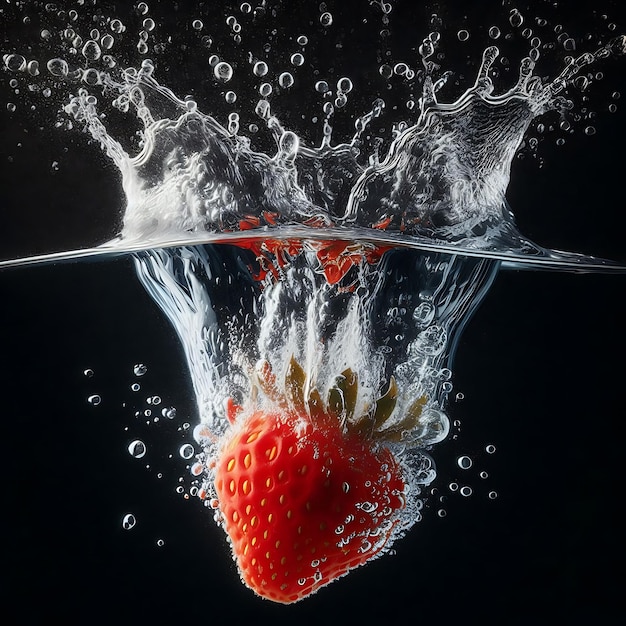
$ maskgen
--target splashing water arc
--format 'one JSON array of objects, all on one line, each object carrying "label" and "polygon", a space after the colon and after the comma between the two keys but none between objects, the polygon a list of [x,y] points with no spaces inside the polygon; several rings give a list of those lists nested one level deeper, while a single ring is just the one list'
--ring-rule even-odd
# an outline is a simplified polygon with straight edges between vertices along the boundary
[{"label": "splashing water arc", "polygon": [[[243,581],[259,595],[282,604],[297,601],[383,553],[421,518],[428,485],[436,478],[432,451],[449,433],[448,401],[452,361],[461,331],[502,266],[626,273],[625,265],[595,257],[546,249],[521,235],[505,199],[512,165],[536,119],[547,114],[564,116],[574,105],[567,92],[587,67],[626,53],[626,37],[614,35],[586,52],[566,58],[555,78],[543,78],[535,73],[542,43],[536,36],[510,85],[499,93],[495,80],[502,53],[494,44],[485,48],[470,87],[449,101],[443,96],[450,80],[437,53],[442,37],[435,29],[423,41],[413,63],[380,64],[379,74],[400,77],[412,88],[411,106],[386,139],[376,133],[389,108],[381,94],[353,121],[354,133],[343,142],[333,142],[333,121],[355,91],[354,80],[341,76],[334,87],[315,69],[315,91],[324,99],[321,140],[316,143],[284,125],[276,93],[287,92],[299,81],[312,42],[303,34],[283,67],[265,52],[245,48],[245,28],[263,29],[269,3],[254,8],[246,2],[226,20],[241,60],[235,62],[219,50],[208,55],[211,79],[225,89],[222,98],[230,106],[239,101],[235,79],[245,69],[254,81],[254,121],[244,128],[240,113],[230,110],[227,126],[158,82],[160,46],[153,39],[154,22],[144,2],[138,48],[142,61],[129,67],[114,57],[116,41],[127,29],[119,19],[99,15],[103,24],[80,37],[77,24],[62,31],[66,49],[43,63],[64,98],[65,123],[83,128],[102,148],[120,172],[126,203],[120,232],[103,246],[0,263],[6,265],[87,255],[133,253],[137,277],[174,326],[185,353],[199,409],[195,437],[202,450],[191,470],[202,499],[228,534]],[[3,56],[7,72],[36,83],[35,63],[14,51]],[[117,135],[112,112],[141,125],[138,143]],[[392,3],[370,2],[365,12],[388,25],[393,12]],[[325,32],[337,23],[332,11],[322,11],[316,20]],[[259,125],[264,126],[274,145],[260,150]],[[200,33],[205,23],[195,18],[190,27]],[[513,33],[521,26],[510,19]]]}]

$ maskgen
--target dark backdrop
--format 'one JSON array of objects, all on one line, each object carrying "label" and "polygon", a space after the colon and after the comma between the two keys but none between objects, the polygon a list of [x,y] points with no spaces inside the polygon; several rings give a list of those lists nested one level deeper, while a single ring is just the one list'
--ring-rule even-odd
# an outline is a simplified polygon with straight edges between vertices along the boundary
[{"label": "dark backdrop", "polygon": [[[2,436],[3,570],[12,623],[39,624],[58,616],[66,623],[176,623],[253,620],[257,623],[392,623],[398,620],[479,623],[617,623],[623,590],[624,399],[625,305],[623,276],[503,271],[464,333],[453,369],[455,387],[466,399],[449,407],[460,428],[433,452],[440,472],[435,487],[449,499],[441,505],[431,498],[423,520],[395,547],[398,554],[381,558],[294,607],[279,607],[257,599],[240,584],[223,534],[197,501],[187,501],[175,491],[186,470],[176,451],[185,439],[183,424],[196,419],[181,349],[172,330],[137,282],[129,258],[0,270],[0,316]],[[3,106],[1,133],[0,242],[3,258],[103,242],[116,230],[117,210],[123,203],[114,169],[78,134],[55,132],[49,121],[9,115]],[[543,167],[533,158],[516,162],[508,197],[523,232],[543,244],[624,260],[623,176],[624,109],[609,115],[601,89],[626,91],[624,60],[601,67],[606,75],[597,99],[596,135],[587,138],[579,129],[561,148],[546,140],[540,147]],[[178,409],[177,419],[148,427],[133,415],[153,393]],[[131,458],[125,448],[135,436],[147,441],[151,452],[145,463]],[[137,361],[149,365],[138,395],[129,391]],[[397,25],[409,50],[413,28],[419,41],[428,30],[406,22]],[[468,499],[448,491],[451,481],[472,485],[475,493]],[[469,19],[481,23],[498,2],[477,5]],[[127,511],[137,515],[138,525],[130,532],[121,529],[121,519]],[[455,459],[469,453],[475,464],[467,473],[458,469]],[[446,2],[440,13],[458,17],[463,12]],[[99,407],[86,402],[94,392],[103,396]],[[575,14],[564,12],[563,23],[575,22]],[[488,443],[498,448],[492,456],[483,451]],[[442,505],[448,512],[442,520],[435,511]]]}]

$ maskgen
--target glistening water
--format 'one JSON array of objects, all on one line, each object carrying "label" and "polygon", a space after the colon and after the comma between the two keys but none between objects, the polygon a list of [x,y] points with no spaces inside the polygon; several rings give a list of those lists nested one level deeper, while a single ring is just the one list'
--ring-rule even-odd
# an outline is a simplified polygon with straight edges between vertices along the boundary
[{"label": "glistening water", "polygon": [[[452,357],[463,327],[493,281],[520,280],[543,286],[522,302],[529,316],[563,326],[574,316],[577,341],[591,315],[598,315],[598,298],[581,291],[579,303],[554,316],[554,287],[543,274],[496,274],[503,267],[549,266],[554,270],[622,271],[620,266],[597,258],[623,259],[610,197],[597,194],[575,218],[568,212],[545,241],[523,228],[525,208],[512,202],[516,168],[526,175],[529,187],[549,170],[548,150],[564,161],[570,143],[585,145],[576,158],[603,158],[597,139],[604,118],[619,117],[619,90],[605,87],[608,73],[623,65],[619,25],[595,12],[591,38],[560,22],[556,8],[540,2],[534,11],[505,7],[489,27],[449,16],[449,26],[436,9],[415,16],[403,3],[359,7],[360,21],[344,9],[311,5],[297,34],[284,6],[209,8],[204,18],[154,7],[75,7],[65,14],[44,4],[4,8],[13,27],[5,60],[11,133],[51,126],[59,109],[58,127],[44,134],[74,143],[52,161],[48,190],[64,189],[54,215],[49,208],[31,219],[27,208],[10,215],[6,259],[87,248],[90,258],[134,249],[137,274],[179,334],[196,400],[171,420],[164,390],[145,391],[157,354],[142,377],[131,366],[149,360],[140,353],[114,375],[129,389],[123,411],[131,460],[138,456],[158,475],[159,456],[198,457],[199,468],[176,487],[182,498],[212,489],[208,460],[217,452],[203,428],[218,437],[227,431],[222,401],[272,403],[271,394],[253,392],[258,363],[268,362],[288,387],[292,357],[305,371],[305,385],[331,394],[338,376],[347,371],[358,374],[357,415],[385,394],[393,379],[398,396],[387,428],[413,482],[414,504],[405,511],[401,527],[405,531],[427,510],[433,518],[450,510],[444,499],[467,493],[502,494],[482,476],[487,439],[470,450],[474,484],[457,464],[456,475],[432,483],[440,445],[454,446],[462,434],[456,421],[466,401]],[[539,447],[552,398],[562,393],[560,385],[534,387],[529,380],[518,397],[532,398],[526,423]],[[101,373],[95,347],[74,367],[95,372],[85,377],[94,411],[113,406]],[[595,257],[550,251],[575,222],[590,239],[576,250]],[[551,333],[527,369],[519,362],[509,378],[522,380],[554,356]],[[172,430],[169,442],[137,454],[141,422],[152,429]],[[619,343],[603,329],[618,313],[620,298],[581,344]],[[543,196],[540,225],[571,194],[572,176],[565,176],[561,195]],[[11,148],[8,172],[27,170],[19,144],[39,147],[41,141],[25,134]],[[67,196],[83,184],[90,192],[90,206],[75,220]],[[502,356],[482,366],[482,379],[493,399],[500,393],[494,380]],[[607,394],[586,383],[580,392],[588,411]],[[525,324],[533,337],[536,327],[526,319],[505,327],[499,342],[509,341]],[[576,350],[581,381],[597,370],[592,358]],[[84,303],[58,302],[62,289],[49,297],[62,308],[66,324]],[[97,157],[99,146],[86,146],[80,128],[101,144],[117,169]],[[146,519],[130,501],[127,509],[114,509],[120,520],[131,510],[138,531]],[[99,203],[98,178],[110,187],[101,216],[91,213]],[[53,277],[47,268],[5,270],[12,278],[30,272]],[[94,338],[116,333],[102,321],[92,325]],[[103,171],[85,176],[84,153]],[[461,423],[504,410],[493,405]],[[366,41],[372,45],[372,63],[363,62]],[[484,346],[478,341],[469,356],[478,361]],[[428,541],[425,523],[410,532]],[[186,34],[180,46],[165,31]],[[614,275],[613,292],[619,295],[622,278]],[[54,185],[62,170],[67,170],[67,183]],[[41,38],[23,44],[23,31]],[[111,305],[96,299],[92,311]],[[452,429],[450,441],[432,448]],[[123,307],[141,300],[136,292]],[[574,280],[558,273],[549,280]],[[124,258],[105,262],[123,267]],[[59,265],[56,276],[71,270]]]}]

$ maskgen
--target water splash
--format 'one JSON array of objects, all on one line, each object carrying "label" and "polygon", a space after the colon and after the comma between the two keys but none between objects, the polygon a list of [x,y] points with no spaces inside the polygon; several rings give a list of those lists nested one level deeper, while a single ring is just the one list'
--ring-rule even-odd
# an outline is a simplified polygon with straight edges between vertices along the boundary
[{"label": "water splash", "polygon": [[[521,61],[517,80],[504,93],[496,94],[493,80],[500,51],[493,45],[485,50],[473,85],[451,102],[439,97],[450,76],[436,60],[441,35],[435,30],[421,43],[417,67],[398,62],[393,71],[414,83],[411,116],[394,127],[391,138],[373,135],[372,123],[385,115],[385,101],[379,97],[354,122],[355,131],[350,141],[333,143],[331,117],[344,106],[354,87],[350,77],[338,79],[333,101],[325,101],[322,139],[317,146],[282,123],[275,101],[261,82],[254,111],[259,121],[243,130],[238,112],[230,112],[226,127],[200,109],[192,97],[181,99],[157,81],[154,61],[145,57],[138,67],[123,67],[113,54],[111,39],[125,31],[119,19],[107,20],[109,33],[88,39],[73,28],[62,32],[74,56],[50,58],[44,65],[66,91],[76,89],[63,109],[72,126],[82,127],[95,139],[120,171],[126,203],[119,236],[100,251],[128,251],[152,246],[229,240],[246,230],[246,237],[266,237],[269,230],[276,239],[299,237],[314,229],[316,237],[337,238],[336,229],[352,228],[351,237],[374,237],[377,241],[493,257],[518,264],[597,270],[621,270],[617,265],[592,257],[546,250],[520,235],[505,197],[514,158],[534,120],[551,110],[566,111],[574,105],[563,95],[586,67],[626,51],[626,37],[616,36],[594,50],[567,58],[561,71],[550,81],[534,73],[542,42],[535,36],[528,53]],[[112,109],[139,123],[139,141],[131,151],[108,120]],[[213,54],[208,61],[216,82],[228,85],[241,70],[241,63]],[[4,55],[5,68],[33,81],[43,63],[16,53]],[[261,151],[252,147],[259,124],[265,126],[275,148]],[[250,53],[248,61],[256,78],[266,80],[269,64]],[[297,67],[304,63],[303,52],[292,53],[290,64]],[[317,92],[334,93],[326,81],[316,81]],[[140,43],[149,40],[151,31],[144,27],[139,36]],[[236,102],[237,92],[226,91],[225,100]],[[384,156],[379,153],[385,140],[389,144]],[[382,14],[386,18],[391,11],[386,4]]]}]

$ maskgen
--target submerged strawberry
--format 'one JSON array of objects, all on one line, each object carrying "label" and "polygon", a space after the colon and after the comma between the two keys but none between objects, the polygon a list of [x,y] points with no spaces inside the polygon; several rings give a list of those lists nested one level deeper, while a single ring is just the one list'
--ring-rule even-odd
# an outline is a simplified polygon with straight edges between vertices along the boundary
[{"label": "submerged strawberry", "polygon": [[356,431],[345,431],[332,416],[318,414],[314,420],[306,413],[278,410],[274,412],[253,411],[237,428],[223,449],[216,466],[215,485],[226,531],[229,535],[241,575],[246,584],[258,594],[275,602],[290,603],[301,599],[378,554],[388,541],[394,528],[397,511],[405,506],[404,495],[405,486],[400,467],[386,447],[375,447],[371,439],[361,437]]}]

